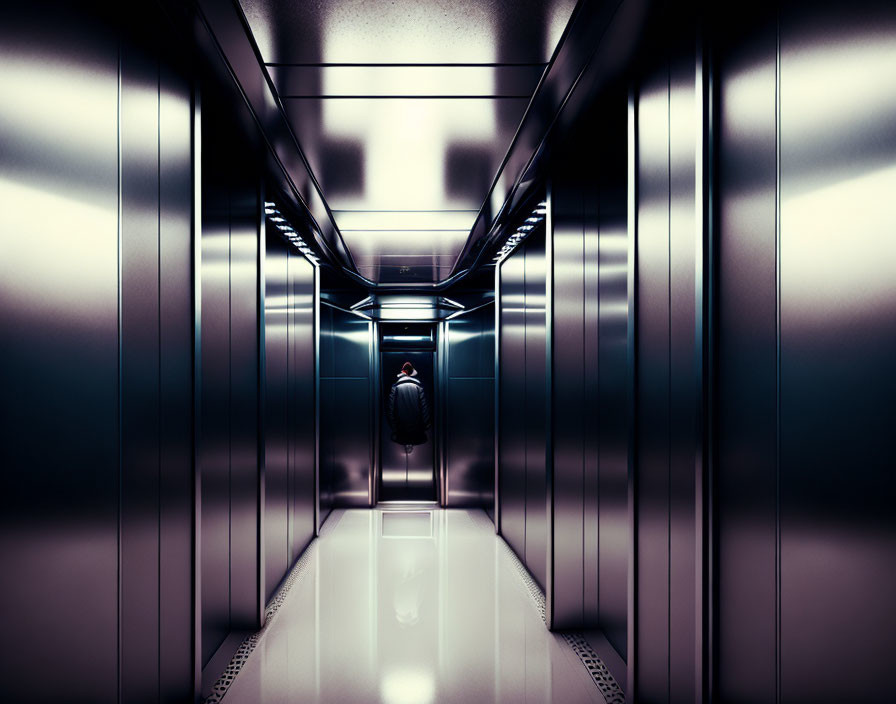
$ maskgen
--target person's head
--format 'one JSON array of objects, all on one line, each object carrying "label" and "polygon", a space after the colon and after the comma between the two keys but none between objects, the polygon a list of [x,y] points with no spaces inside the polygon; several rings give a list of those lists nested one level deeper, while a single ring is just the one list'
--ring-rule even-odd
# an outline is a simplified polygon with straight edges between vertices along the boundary
[{"label": "person's head", "polygon": [[409,376],[413,375],[415,371],[413,365],[409,362],[405,362],[401,368],[401,372]]}]

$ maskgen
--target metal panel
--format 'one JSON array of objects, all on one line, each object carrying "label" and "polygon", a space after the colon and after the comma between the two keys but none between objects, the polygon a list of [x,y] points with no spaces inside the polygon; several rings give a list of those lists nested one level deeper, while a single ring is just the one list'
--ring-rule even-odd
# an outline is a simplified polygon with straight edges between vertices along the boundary
[{"label": "metal panel", "polygon": [[268,235],[265,268],[265,367],[266,371],[265,420],[265,599],[270,599],[289,568],[314,536],[315,468],[314,446],[315,421],[314,385],[314,269],[309,262],[275,235]]},{"label": "metal panel", "polygon": [[[627,417],[628,234],[626,216],[626,156],[625,140],[607,140],[601,146],[601,162],[607,165],[599,190],[598,299],[598,412],[596,433],[599,455],[598,536],[598,563],[599,582],[598,623],[612,645],[624,659],[627,653],[626,632],[629,557],[628,450],[629,431]],[[618,113],[607,111],[609,121],[606,127],[608,134],[623,134],[626,127],[624,96],[619,96]],[[593,261],[588,256],[586,266]]]},{"label": "metal panel", "polygon": [[121,59],[120,133],[121,155],[121,330],[121,487],[120,572],[122,599],[120,614],[121,641],[120,658],[121,696],[128,701],[156,701],[158,696],[159,516],[158,512],[159,460],[159,300],[158,105],[159,95],[157,59],[137,47],[124,43]]},{"label": "metal panel", "polygon": [[160,561],[159,640],[164,646],[159,653],[160,701],[184,701],[192,696],[193,681],[194,621],[193,549],[194,465],[193,427],[194,415],[193,375],[193,283],[192,279],[193,223],[192,173],[193,165],[191,87],[187,78],[162,64],[160,68],[159,123],[159,162],[160,184],[159,252],[162,284],[160,303],[160,389]]},{"label": "metal panel", "polygon": [[369,501],[370,443],[369,380],[365,378],[337,378],[330,381],[332,390],[331,405],[323,420],[325,430],[330,434],[329,438],[332,451],[332,463],[330,470],[332,474],[334,506],[367,506]]},{"label": "metal panel", "polygon": [[[0,427],[0,513],[3,523],[0,539],[4,578],[0,579],[0,617],[13,638],[4,649],[0,672],[4,700],[24,702],[48,701],[63,696],[70,701],[117,702],[118,518],[119,469],[118,444],[118,37],[86,10],[58,2],[54,7],[5,4],[0,9],[0,80],[5,98],[0,105],[0,250],[0,324],[2,328]],[[48,98],[53,106],[65,105],[64,119],[48,108]]]},{"label": "metal panel", "polygon": [[[599,302],[599,259],[598,255],[599,239],[599,189],[595,187],[594,179],[587,179],[582,187],[582,205],[583,327],[582,372],[583,484],[582,491],[583,513],[583,542],[582,627],[592,628],[598,625],[600,577],[599,572],[599,468],[598,415],[603,400],[599,396],[599,368],[598,364],[599,326],[598,312]],[[611,161],[602,162],[607,171],[613,166]],[[593,154],[594,144],[588,144],[588,151]]]},{"label": "metal panel", "polygon": [[289,292],[287,247],[278,236],[268,233],[266,240],[265,279],[265,408],[264,536],[265,596],[269,600],[287,569],[291,555],[288,543],[288,522],[290,451],[290,413],[291,395],[289,360],[292,307]]},{"label": "metal panel", "polygon": [[[719,241],[717,474],[718,480],[718,615],[717,640],[718,696],[723,701],[776,702],[776,237],[775,233],[776,145],[775,140],[776,32],[773,21],[760,31],[752,31],[750,42],[723,55],[719,61],[718,222]],[[743,18],[735,18],[733,25],[750,26]]]},{"label": "metal panel", "polygon": [[668,74],[660,73],[642,84],[638,101],[638,230],[637,389],[638,462],[637,467],[637,560],[635,657],[638,701],[659,702],[668,700],[669,626],[669,443],[670,387],[669,350],[670,329],[669,310],[669,121]]},{"label": "metal panel", "polygon": [[[782,6],[779,28],[779,269],[779,546],[779,700],[789,702],[896,701],[891,654],[896,648],[896,589],[893,449],[896,337],[896,213],[891,205],[896,179],[896,132],[892,118],[896,97],[896,7],[891,3],[856,2],[822,5],[802,2]],[[833,644],[836,667],[849,675],[841,678],[818,677],[831,664]]]},{"label": "metal panel", "polygon": [[234,179],[236,190],[231,192],[230,211],[230,433],[230,609],[231,629],[258,628],[263,605],[258,593],[258,494],[259,488],[258,439],[259,291],[258,231],[260,214],[257,187],[251,170],[247,169]]},{"label": "metal panel", "polygon": [[697,446],[697,385],[695,317],[696,228],[695,167],[698,118],[695,90],[694,26],[686,26],[676,33],[676,44],[684,46],[673,55],[669,72],[669,312],[669,439],[669,669],[669,701],[690,704],[696,700],[695,665],[696,611],[696,558],[695,453]]},{"label": "metal panel", "polygon": [[524,429],[526,461],[526,529],[525,561],[528,568],[543,587],[547,584],[547,543],[549,536],[546,502],[547,488],[546,451],[547,376],[549,372],[546,357],[546,276],[545,243],[543,234],[531,236],[525,243],[525,389],[526,395]]},{"label": "metal panel", "polygon": [[370,369],[369,354],[371,327],[369,320],[326,305],[322,310],[320,341],[321,387],[321,481],[329,484],[334,506],[368,506],[370,498],[370,473],[372,469],[372,443],[370,397]]},{"label": "metal panel", "polygon": [[445,437],[447,464],[446,481],[447,485],[446,506],[490,506],[494,500],[494,305],[488,304],[446,323],[447,352],[446,407]]},{"label": "metal panel", "polygon": [[[204,667],[230,631],[258,628],[263,604],[259,574],[259,447],[258,443],[259,397],[259,228],[261,212],[255,166],[237,124],[220,117],[227,114],[226,97],[209,89],[204,96],[203,115],[202,270],[201,274],[202,388],[200,467],[201,474],[202,658]],[[216,678],[219,673],[205,673]]]},{"label": "metal panel", "polygon": [[525,562],[526,455],[525,448],[526,399],[525,274],[525,250],[521,249],[501,264],[500,308],[499,387],[500,396],[498,440],[500,446],[499,489],[501,524],[501,535]]},{"label": "metal panel", "polygon": [[293,253],[290,257],[289,266],[292,289],[294,324],[290,332],[291,361],[292,365],[290,377],[293,382],[293,410],[291,424],[295,432],[290,476],[292,508],[290,534],[290,564],[297,558],[314,536],[315,467],[315,428],[316,422],[314,406],[315,390],[314,347],[314,267],[303,257]]},{"label": "metal panel", "polygon": [[581,627],[583,619],[583,572],[586,560],[584,553],[584,441],[585,437],[584,280],[584,252],[582,190],[568,167],[567,172],[554,179],[551,186],[551,209],[553,260],[553,345],[552,356],[553,394],[553,493],[554,515],[552,536],[552,628]]},{"label": "metal panel", "polygon": [[[199,464],[201,475],[201,557],[202,663],[204,667],[230,631],[230,448],[230,242],[229,205],[227,195],[207,180],[203,184],[202,202],[201,341],[201,402],[202,416]],[[210,179],[219,172],[220,165],[211,160],[215,150],[208,143],[203,150],[203,171]],[[204,125],[204,138],[212,131]]]}]

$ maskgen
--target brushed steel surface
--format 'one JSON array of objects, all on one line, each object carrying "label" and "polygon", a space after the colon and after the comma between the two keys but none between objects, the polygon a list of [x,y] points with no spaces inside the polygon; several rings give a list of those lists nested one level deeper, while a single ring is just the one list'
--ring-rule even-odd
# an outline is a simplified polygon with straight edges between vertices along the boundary
[{"label": "brushed steel surface", "polygon": [[[160,319],[159,202],[159,71],[158,60],[151,52],[125,42],[121,53],[120,102],[121,194],[120,251],[121,285],[120,297],[121,469],[120,587],[122,595],[120,610],[120,659],[121,697],[137,702],[158,700],[159,604],[159,447],[160,401],[158,393],[160,381],[159,356]],[[152,14],[138,13],[146,31],[151,36]]]},{"label": "brushed steel surface", "polygon": [[[64,4],[15,6],[7,3],[0,7],[0,81],[4,97],[0,109],[0,250],[0,319],[3,327],[0,416],[0,513],[4,517],[0,540],[4,576],[0,581],[0,617],[14,636],[0,661],[3,697],[10,701],[45,701],[60,697],[60,681],[68,699],[104,703],[117,702],[119,422],[118,401],[118,36],[92,12]],[[47,676],[47,663],[53,663],[53,677]]]},{"label": "brushed steel surface", "polygon": [[302,256],[293,251],[289,258],[289,275],[293,326],[290,331],[290,378],[293,395],[291,400],[290,423],[293,432],[291,453],[289,529],[289,564],[293,564],[314,536],[314,514],[316,470],[315,455],[315,369],[314,350],[315,328],[315,268]]},{"label": "brushed steel surface", "polygon": [[693,702],[696,697],[696,609],[697,577],[696,452],[700,438],[697,431],[696,272],[697,233],[696,206],[696,134],[701,123],[696,101],[695,33],[686,13],[667,18],[676,29],[674,41],[669,39],[667,25],[658,31],[651,63],[639,87],[638,126],[638,248],[637,511],[637,554],[635,698],[646,701]]},{"label": "brushed steel surface", "polygon": [[586,424],[584,336],[584,224],[582,208],[583,193],[571,166],[563,174],[557,174],[551,185],[551,209],[553,260],[553,321],[552,379],[553,433],[553,529],[549,539],[553,542],[551,571],[553,576],[551,597],[552,627],[558,629],[580,627],[583,621],[584,569],[593,556],[584,554],[585,480],[584,476]]},{"label": "brushed steel surface", "polygon": [[265,583],[265,600],[270,599],[288,570],[311,539],[314,531],[314,362],[313,357],[314,271],[312,265],[275,235],[267,234],[265,260],[265,499],[264,503]]},{"label": "brushed steel surface", "polygon": [[320,335],[321,453],[320,463],[321,481],[329,484],[333,506],[369,506],[370,480],[373,462],[372,447],[373,443],[370,404],[371,384],[370,380],[369,343],[372,330],[368,320],[329,306],[322,306]]},{"label": "brushed steel surface", "polygon": [[120,686],[122,699],[135,702],[177,699],[189,696],[192,689],[192,515],[193,511],[192,374],[191,168],[192,164],[190,86],[177,65],[178,59],[158,46],[159,35],[168,29],[157,10],[150,7],[134,18],[121,50],[120,113],[119,135],[121,172],[120,309],[122,464],[120,551]]},{"label": "brushed steel surface", "polygon": [[[776,702],[776,414],[776,160],[775,27],[772,19],[759,31],[727,37],[730,47],[719,59],[718,224],[719,249],[718,304],[718,490],[718,604],[717,647],[718,695],[724,700]],[[734,24],[744,26],[749,15]]]},{"label": "brushed steel surface", "polygon": [[638,152],[637,165],[638,191],[637,213],[638,223],[637,395],[637,559],[635,656],[637,698],[641,701],[667,701],[670,639],[669,620],[669,587],[670,555],[669,546],[670,346],[669,193],[669,107],[668,74],[668,68],[641,82],[638,99]]},{"label": "brushed steel surface", "polygon": [[230,436],[230,245],[229,204],[226,192],[210,181],[222,168],[214,160],[216,154],[211,137],[212,125],[203,123],[202,172],[209,177],[204,181],[202,194],[201,309],[201,404],[202,420],[198,462],[201,475],[201,597],[202,625],[201,642],[203,667],[230,631]]},{"label": "brushed steel surface", "polygon": [[[626,636],[628,599],[629,539],[627,381],[628,348],[627,335],[628,311],[628,233],[626,219],[626,143],[622,139],[601,141],[600,148],[601,161],[607,165],[599,186],[599,237],[596,264],[598,268],[598,337],[597,341],[598,399],[596,435],[599,455],[598,522],[598,622],[610,643],[624,659],[627,652]],[[607,111],[605,128],[610,133],[623,134],[626,128],[625,97],[617,95],[618,105]],[[586,252],[586,266],[594,266],[594,261]]]},{"label": "brushed steel surface", "polygon": [[[583,513],[582,602],[582,628],[593,627],[599,620],[600,575],[599,570],[599,498],[600,494],[599,433],[599,412],[603,401],[600,396],[599,381],[600,373],[598,349],[600,336],[599,325],[599,234],[600,186],[588,178],[582,192],[582,258],[583,276],[582,325],[583,329],[582,372],[583,485],[582,490]],[[625,166],[608,159],[604,163],[607,170],[613,167]],[[588,141],[588,153],[597,153],[594,142]],[[622,107],[620,103],[614,106],[617,111]]]},{"label": "brushed steel surface", "polygon": [[697,355],[695,326],[697,229],[695,187],[696,134],[701,117],[697,109],[694,27],[685,24],[677,31],[669,66],[669,300],[670,337],[669,342],[669,553],[669,701],[690,704],[696,701],[696,614],[697,572],[695,454],[698,443]]},{"label": "brushed steel surface", "polygon": [[529,237],[525,245],[525,387],[526,397],[524,427],[524,437],[526,461],[526,529],[525,563],[543,588],[547,583],[547,542],[550,538],[546,507],[547,485],[546,454],[546,438],[548,431],[546,423],[547,395],[546,378],[549,373],[546,356],[546,279],[545,238],[543,234]]},{"label": "brushed steel surface", "polygon": [[258,628],[263,602],[258,596],[259,582],[257,571],[260,547],[258,539],[258,494],[259,490],[258,433],[259,391],[258,385],[259,345],[259,263],[258,258],[259,212],[257,175],[250,169],[238,169],[232,176],[230,202],[230,368],[229,372],[230,388],[229,440],[230,444],[230,609],[231,629]]},{"label": "brushed steel surface", "polygon": [[[896,649],[896,616],[891,597],[896,591],[893,449],[896,334],[896,218],[891,202],[896,180],[896,132],[892,118],[896,99],[896,7],[891,3],[861,2],[824,5],[803,2],[782,6],[779,24],[778,124],[779,174],[779,501],[779,679],[779,701],[837,702],[847,700],[881,703],[896,699],[889,653]],[[850,676],[827,682],[817,676],[831,660],[831,649],[822,639],[836,633],[836,663]]]},{"label": "brushed steel surface", "polygon": [[164,59],[160,65],[159,120],[159,256],[162,285],[159,305],[160,329],[159,352],[160,382],[160,481],[159,530],[160,550],[159,641],[166,645],[159,652],[159,687],[161,701],[183,700],[193,695],[194,617],[194,564],[193,545],[195,454],[193,431],[195,416],[193,357],[194,318],[193,245],[198,236],[193,227],[193,174],[196,157],[192,131],[192,85],[181,58],[169,65]]},{"label": "brushed steel surface", "polygon": [[259,469],[258,460],[259,362],[259,205],[258,176],[237,122],[223,118],[229,105],[227,93],[208,90],[203,98],[203,162],[201,284],[202,373],[200,470],[201,474],[202,650],[204,667],[232,630],[258,628],[261,614],[259,567]]},{"label": "brushed steel surface", "polygon": [[289,543],[290,471],[292,464],[291,409],[294,388],[291,384],[290,367],[290,333],[293,328],[292,298],[290,287],[287,245],[277,235],[267,232],[264,271],[265,276],[264,321],[265,363],[265,406],[264,537],[265,597],[268,601],[291,563],[291,547]]},{"label": "brushed steel surface", "polygon": [[515,254],[500,264],[500,314],[499,379],[500,409],[498,439],[500,445],[499,490],[501,525],[501,534],[521,559],[525,562],[526,518],[526,464],[525,441],[526,406],[526,370],[525,365],[526,341],[525,252],[519,248]]},{"label": "brushed steel surface", "polygon": [[445,386],[446,400],[445,438],[446,452],[446,506],[490,507],[494,501],[494,304],[489,304],[445,322],[447,363]]}]

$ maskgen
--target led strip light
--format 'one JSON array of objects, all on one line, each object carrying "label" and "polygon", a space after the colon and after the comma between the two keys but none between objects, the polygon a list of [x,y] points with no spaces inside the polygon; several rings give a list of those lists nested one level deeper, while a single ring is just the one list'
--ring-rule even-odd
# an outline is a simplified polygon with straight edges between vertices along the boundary
[{"label": "led strip light", "polygon": [[547,212],[547,201],[541,201],[532,212],[530,216],[520,225],[516,229],[515,233],[511,235],[493,259],[494,262],[499,262],[508,256],[535,228],[544,218]]},{"label": "led strip light", "polygon": [[317,266],[321,265],[318,257],[315,253],[282,215],[275,203],[269,201],[265,201],[265,214],[267,218],[279,231],[282,237],[298,249],[305,257],[308,261]]}]

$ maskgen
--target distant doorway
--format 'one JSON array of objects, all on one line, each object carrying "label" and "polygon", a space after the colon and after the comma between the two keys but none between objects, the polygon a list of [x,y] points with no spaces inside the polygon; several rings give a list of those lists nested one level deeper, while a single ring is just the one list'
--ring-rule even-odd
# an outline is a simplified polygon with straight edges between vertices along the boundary
[{"label": "distant doorway", "polygon": [[[390,325],[380,325],[382,330],[380,364],[381,390],[381,417],[380,446],[379,501],[437,502],[435,475],[435,446],[434,435],[437,400],[435,396],[435,350],[434,331],[431,325],[414,325],[413,334],[401,334],[402,327]],[[406,452],[405,446],[392,441],[392,430],[387,419],[386,406],[392,386],[405,362],[410,362],[417,371],[417,378],[422,382],[433,420],[432,426],[427,432],[427,442],[414,446],[410,454]]]}]

